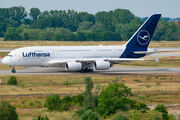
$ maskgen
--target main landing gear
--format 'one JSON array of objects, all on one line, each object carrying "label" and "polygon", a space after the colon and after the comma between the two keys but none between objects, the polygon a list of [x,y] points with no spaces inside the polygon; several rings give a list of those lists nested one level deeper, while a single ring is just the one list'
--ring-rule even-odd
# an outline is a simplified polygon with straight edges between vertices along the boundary
[{"label": "main landing gear", "polygon": [[15,67],[12,67],[12,73],[16,73]]},{"label": "main landing gear", "polygon": [[79,72],[83,73],[88,72],[93,72],[95,70],[88,68],[84,68]]}]

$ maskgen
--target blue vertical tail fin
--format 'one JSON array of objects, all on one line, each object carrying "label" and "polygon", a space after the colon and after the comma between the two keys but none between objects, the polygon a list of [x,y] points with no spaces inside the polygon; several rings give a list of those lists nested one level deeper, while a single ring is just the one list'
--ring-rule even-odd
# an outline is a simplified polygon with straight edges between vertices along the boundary
[{"label": "blue vertical tail fin", "polygon": [[126,44],[126,47],[144,48],[147,48],[150,42],[156,27],[161,16],[161,14],[154,14],[150,16],[144,23],[135,33],[129,40]]}]

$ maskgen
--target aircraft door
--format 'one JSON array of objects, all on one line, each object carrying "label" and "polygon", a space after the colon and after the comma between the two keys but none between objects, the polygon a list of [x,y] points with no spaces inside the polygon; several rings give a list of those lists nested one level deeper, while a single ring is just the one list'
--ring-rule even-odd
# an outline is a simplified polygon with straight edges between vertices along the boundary
[{"label": "aircraft door", "polygon": [[[18,61],[21,61],[22,60],[22,54],[20,54],[19,56],[17,56],[18,57]],[[16,56],[16,55],[15,55]]]},{"label": "aircraft door", "polygon": [[51,53],[50,57],[53,57],[55,54],[56,50],[52,48],[51,50],[50,48],[50,55]]}]

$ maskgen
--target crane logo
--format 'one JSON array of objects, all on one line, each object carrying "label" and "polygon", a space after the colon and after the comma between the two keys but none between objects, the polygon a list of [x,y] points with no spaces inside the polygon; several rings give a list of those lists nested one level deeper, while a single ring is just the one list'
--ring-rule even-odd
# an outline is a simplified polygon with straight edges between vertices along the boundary
[{"label": "crane logo", "polygon": [[139,32],[137,36],[138,43],[139,42],[141,45],[145,45],[149,43],[150,39],[150,35],[148,31],[144,30],[143,30]]}]

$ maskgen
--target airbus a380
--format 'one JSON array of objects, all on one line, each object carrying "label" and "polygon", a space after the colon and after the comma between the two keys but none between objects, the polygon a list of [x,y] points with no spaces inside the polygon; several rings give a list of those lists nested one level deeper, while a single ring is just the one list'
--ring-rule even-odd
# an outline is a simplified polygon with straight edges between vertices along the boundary
[{"label": "airbus a380", "polygon": [[95,46],[42,46],[26,47],[17,49],[10,52],[2,61],[3,64],[8,65],[12,67],[12,73],[16,73],[15,67],[18,66],[30,67],[31,66],[57,67],[64,67],[66,71],[74,71],[89,72],[93,72],[94,69],[99,70],[105,70],[110,68],[115,64],[125,62],[146,60],[144,59],[137,59],[157,52],[156,49],[152,49],[148,48],[148,46],[150,42],[156,27],[161,16],[161,14],[152,14],[134,34],[125,45],[119,46],[101,46],[103,45]]}]

